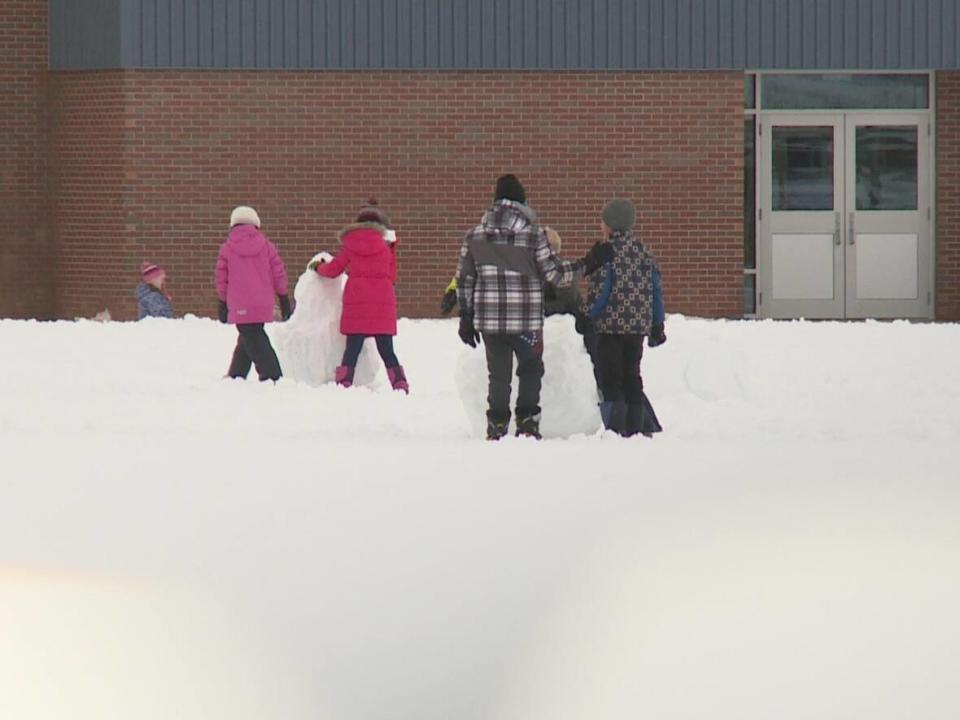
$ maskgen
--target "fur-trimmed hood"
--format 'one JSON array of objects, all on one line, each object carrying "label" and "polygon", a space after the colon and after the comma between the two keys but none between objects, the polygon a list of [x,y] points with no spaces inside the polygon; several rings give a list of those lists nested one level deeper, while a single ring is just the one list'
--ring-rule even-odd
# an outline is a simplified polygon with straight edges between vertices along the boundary
[{"label": "fur-trimmed hood", "polygon": [[346,247],[358,255],[367,256],[373,255],[383,251],[387,246],[386,238],[388,229],[379,223],[371,222],[362,222],[349,225],[339,231],[338,238],[342,246]]}]

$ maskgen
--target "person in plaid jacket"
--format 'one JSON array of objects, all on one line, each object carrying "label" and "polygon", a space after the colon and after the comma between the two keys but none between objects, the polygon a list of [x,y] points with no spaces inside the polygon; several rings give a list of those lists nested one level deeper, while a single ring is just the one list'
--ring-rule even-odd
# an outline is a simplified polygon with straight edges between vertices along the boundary
[{"label": "person in plaid jacket", "polygon": [[484,215],[480,223],[465,235],[461,247],[456,278],[458,298],[461,309],[459,335],[463,342],[474,348],[483,337],[489,374],[487,439],[497,440],[506,434],[510,418],[511,375],[514,355],[517,359],[518,393],[516,405],[516,434],[539,437],[541,379],[543,375],[543,282],[560,287],[568,286],[613,258],[612,248],[607,243],[597,243],[584,258],[573,261],[562,260],[551,251],[546,230],[537,223],[536,215],[526,204],[525,190],[515,175],[507,174],[497,180],[493,204]]}]

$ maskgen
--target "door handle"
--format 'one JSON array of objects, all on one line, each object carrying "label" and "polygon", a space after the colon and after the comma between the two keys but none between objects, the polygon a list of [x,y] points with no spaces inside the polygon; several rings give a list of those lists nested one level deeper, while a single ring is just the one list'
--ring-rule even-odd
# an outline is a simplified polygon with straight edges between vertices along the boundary
[{"label": "door handle", "polygon": [[848,244],[852,246],[855,244],[855,228],[854,221],[855,215],[854,211],[849,213],[848,232]]},{"label": "door handle", "polygon": [[840,215],[839,211],[834,212],[835,218],[834,239],[834,243],[837,247],[842,244],[841,234],[840,227]]}]

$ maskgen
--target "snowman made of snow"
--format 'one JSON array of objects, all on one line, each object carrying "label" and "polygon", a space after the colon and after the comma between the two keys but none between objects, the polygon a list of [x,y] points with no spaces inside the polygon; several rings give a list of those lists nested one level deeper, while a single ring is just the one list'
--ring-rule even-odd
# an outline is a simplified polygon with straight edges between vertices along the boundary
[{"label": "snowman made of snow", "polygon": [[[347,338],[339,332],[344,288],[346,277],[324,278],[308,267],[297,281],[294,293],[296,304],[294,314],[284,323],[273,326],[271,335],[285,375],[297,381],[316,386],[334,382],[336,366],[340,366]],[[376,383],[383,372],[373,339],[364,342],[365,351],[361,353],[354,376],[353,385],[367,386]],[[311,259],[310,264],[316,261],[329,262],[334,258],[328,253],[320,252]]]}]

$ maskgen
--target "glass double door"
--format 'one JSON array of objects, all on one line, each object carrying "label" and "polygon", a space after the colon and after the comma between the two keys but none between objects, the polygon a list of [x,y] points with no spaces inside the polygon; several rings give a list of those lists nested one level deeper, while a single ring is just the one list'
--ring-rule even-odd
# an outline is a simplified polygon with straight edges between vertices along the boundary
[{"label": "glass double door", "polygon": [[758,315],[766,318],[932,318],[932,236],[930,229],[928,116],[924,114],[854,113],[763,115],[760,121],[758,249]]}]

